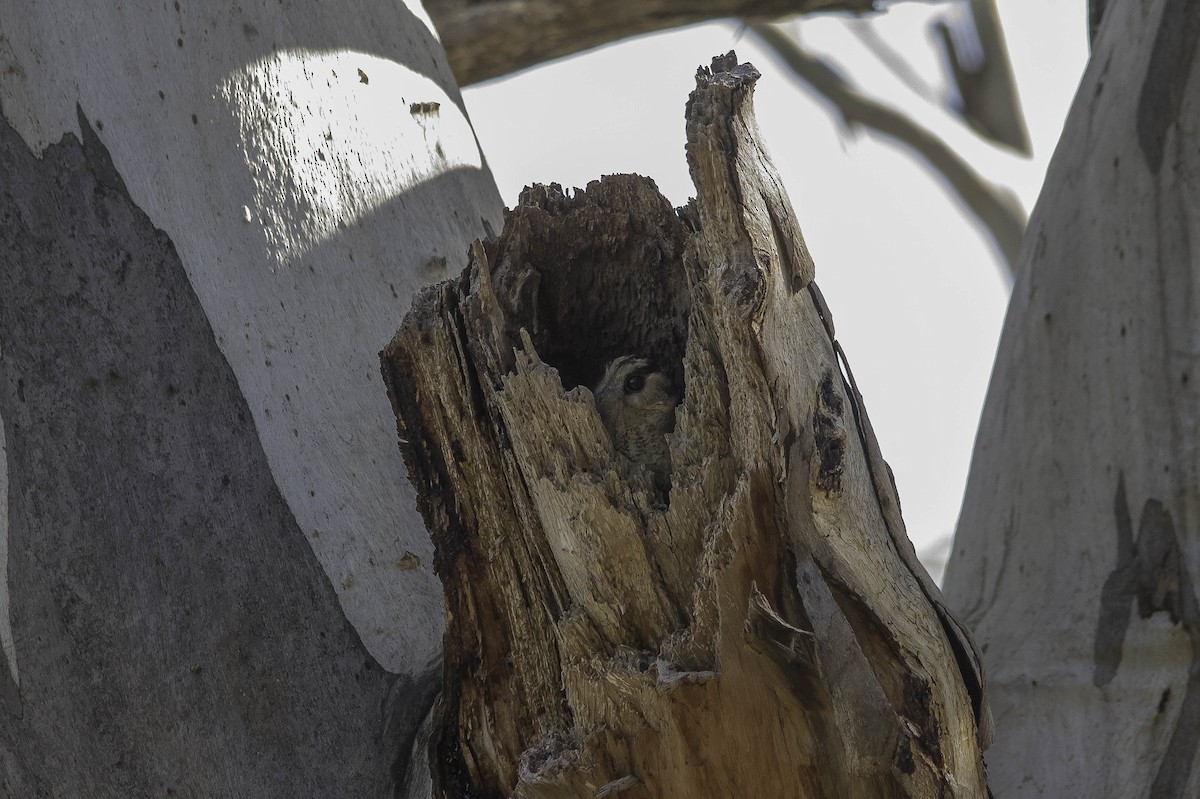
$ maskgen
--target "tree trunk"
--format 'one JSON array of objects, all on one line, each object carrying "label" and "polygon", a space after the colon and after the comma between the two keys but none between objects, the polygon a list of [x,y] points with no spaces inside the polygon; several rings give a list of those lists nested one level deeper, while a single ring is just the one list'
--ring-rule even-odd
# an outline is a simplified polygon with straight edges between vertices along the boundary
[{"label": "tree trunk", "polygon": [[[831,318],[812,279],[813,267],[789,203],[757,137],[750,101],[757,72],[728,55],[699,73],[687,116],[688,158],[699,197],[676,214],[645,177],[611,176],[567,198],[557,186],[528,188],[498,238],[475,244],[463,276],[422,292],[382,359],[399,422],[402,446],[436,545],[436,566],[446,588],[445,670],[431,750],[436,796],[629,797],[986,797],[981,753],[991,725],[970,640],[950,617],[905,536],[894,489],[853,382],[843,376]],[[681,392],[670,445],[671,486],[664,495],[643,463],[616,451],[589,392],[609,360],[627,353],[652,357]]]},{"label": "tree trunk", "polygon": [[406,773],[408,749],[437,683],[443,600],[431,567],[432,551],[394,444],[394,421],[378,376],[376,357],[420,284],[447,276],[445,264],[500,217],[500,201],[460,107],[458,93],[427,19],[399,3],[296,3],[259,5],[133,2],[86,9],[61,0],[0,4],[0,607],[0,796],[391,796]]},{"label": "tree trunk", "polygon": [[1200,584],[1200,464],[1196,443],[1200,438],[1200,292],[1197,275],[1200,216],[1196,194],[1200,163],[1194,132],[1199,125],[1200,5],[1172,0],[1115,0],[1104,5],[1103,26],[1030,225],[988,395],[946,584],[947,596],[969,621],[984,645],[998,721],[997,744],[988,757],[993,786],[1000,797],[1200,797]]}]

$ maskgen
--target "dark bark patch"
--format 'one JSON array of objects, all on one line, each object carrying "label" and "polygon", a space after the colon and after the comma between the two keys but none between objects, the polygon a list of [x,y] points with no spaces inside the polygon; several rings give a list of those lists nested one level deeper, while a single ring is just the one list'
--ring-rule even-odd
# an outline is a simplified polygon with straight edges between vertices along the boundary
[{"label": "dark bark patch", "polygon": [[841,494],[847,442],[847,435],[844,422],[844,400],[837,390],[832,372],[827,371],[822,376],[813,415],[814,440],[817,453],[817,465],[816,486],[830,496]]},{"label": "dark bark patch", "polygon": [[0,403],[9,467],[8,564],[13,632],[21,680],[19,694],[0,655],[0,796],[161,796],[186,783],[189,795],[378,795],[390,790],[392,762],[406,745],[429,701],[434,675],[425,674],[421,688],[399,684],[367,654],[276,484],[234,373],[225,359],[173,244],[132,200],[103,143],[80,111],[81,140],[69,134],[36,157],[0,114]]},{"label": "dark bark patch", "polygon": [[1131,515],[1128,506],[1123,473],[1119,477],[1114,503],[1117,555],[1116,565],[1102,587],[1096,633],[1094,637],[1094,664],[1093,683],[1097,688],[1106,685],[1114,678],[1120,662],[1122,647],[1129,622],[1130,608],[1135,582],[1132,571],[1132,565],[1135,554]]},{"label": "dark bark patch", "polygon": [[[1114,503],[1117,538],[1117,563],[1101,589],[1101,605],[1094,647],[1094,685],[1101,687],[1111,682],[1119,668],[1125,635],[1132,620],[1132,605],[1136,600],[1139,617],[1145,619],[1159,612],[1166,612],[1174,623],[1182,626],[1191,640],[1192,658],[1181,708],[1150,792],[1151,796],[1172,799],[1184,796],[1200,741],[1200,610],[1170,514],[1159,500],[1147,499],[1141,512],[1137,538],[1133,539],[1131,518],[1123,473],[1119,477]],[[1164,710],[1170,695],[1168,688],[1159,702],[1159,714]]]},{"label": "dark bark patch", "polygon": [[1164,5],[1146,74],[1139,95],[1136,123],[1139,144],[1146,162],[1152,172],[1157,175],[1162,165],[1167,132],[1177,123],[1200,39],[1200,6],[1188,0],[1167,0]]}]

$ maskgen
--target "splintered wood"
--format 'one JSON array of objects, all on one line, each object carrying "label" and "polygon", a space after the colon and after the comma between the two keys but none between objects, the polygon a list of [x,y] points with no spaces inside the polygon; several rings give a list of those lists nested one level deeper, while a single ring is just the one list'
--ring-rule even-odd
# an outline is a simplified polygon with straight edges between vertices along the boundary
[{"label": "splintered wood", "polygon": [[[698,198],[676,212],[646,177],[609,176],[568,197],[557,185],[527,188],[496,239],[475,243],[462,276],[424,291],[381,358],[404,454],[436,547],[436,568],[447,593],[444,680],[430,752],[437,797],[986,797],[981,751],[991,730],[976,655],[917,561],[904,533],[895,492],[854,388],[840,364],[831,321],[813,281],[813,265],[785,192],[759,140],[750,105],[756,71],[729,54],[701,71],[687,109],[688,159]],[[645,471],[615,452],[589,392],[609,360],[626,353],[654,358],[678,388],[670,493],[663,496]]]}]

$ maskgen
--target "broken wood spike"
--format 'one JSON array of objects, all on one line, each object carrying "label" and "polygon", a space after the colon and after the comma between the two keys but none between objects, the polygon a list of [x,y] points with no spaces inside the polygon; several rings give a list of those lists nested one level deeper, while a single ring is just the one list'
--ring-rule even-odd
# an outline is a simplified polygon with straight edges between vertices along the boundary
[{"label": "broken wood spike", "polygon": [[[701,72],[687,109],[688,157],[698,196],[687,210],[674,211],[648,178],[611,175],[569,195],[556,185],[528,187],[497,237],[473,245],[462,276],[424,291],[382,355],[383,374],[397,415],[401,446],[436,548],[435,566],[446,590],[444,682],[430,748],[437,797],[987,796],[972,703],[935,605],[894,540],[889,489],[878,486],[877,450],[858,399],[842,379],[828,311],[813,300],[812,264],[791,207],[757,136],[751,106],[755,70],[729,54]],[[682,398],[670,439],[671,491],[661,498],[647,474],[624,466],[596,412],[590,389],[610,359],[626,353],[650,357],[667,369]]]}]

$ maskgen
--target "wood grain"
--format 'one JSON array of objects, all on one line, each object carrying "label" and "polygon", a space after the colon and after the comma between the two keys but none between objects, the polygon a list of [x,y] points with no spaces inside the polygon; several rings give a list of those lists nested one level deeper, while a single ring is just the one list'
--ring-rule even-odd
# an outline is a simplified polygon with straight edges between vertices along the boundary
[{"label": "wood grain", "polygon": [[[621,797],[787,796],[792,797],[987,796],[970,688],[981,680],[971,662],[966,683],[935,604],[889,526],[894,488],[878,486],[877,450],[856,395],[844,381],[826,308],[814,299],[813,265],[790,204],[757,134],[751,100],[758,72],[730,53],[699,72],[687,112],[688,156],[698,198],[676,213],[646,177],[609,176],[568,197],[556,186],[528,188],[495,240],[475,244],[463,275],[422,294],[382,358],[407,460],[432,532],[447,600],[445,673],[432,757],[438,796]],[[632,469],[615,454],[586,388],[610,357],[645,352],[666,365],[684,392],[670,440],[674,468],[669,502],[661,503],[646,472]]]}]

